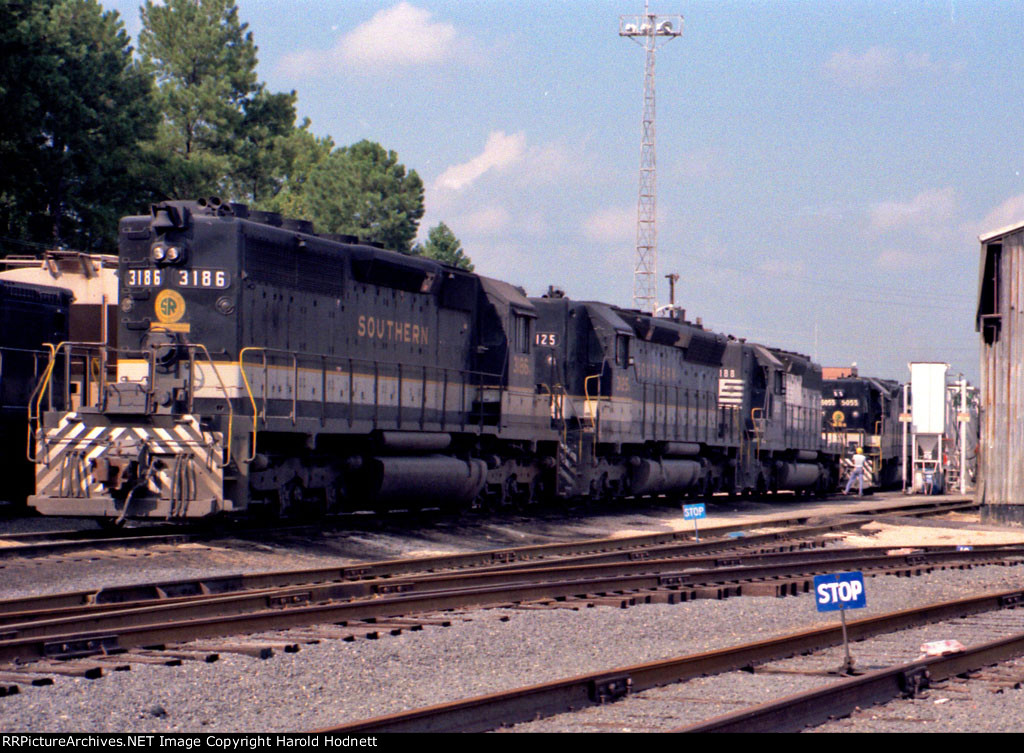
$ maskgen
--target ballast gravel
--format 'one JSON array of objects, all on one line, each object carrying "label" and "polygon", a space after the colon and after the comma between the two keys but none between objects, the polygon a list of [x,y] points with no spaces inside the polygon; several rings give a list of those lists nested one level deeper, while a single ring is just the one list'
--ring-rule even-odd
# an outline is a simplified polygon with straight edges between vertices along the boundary
[{"label": "ballast gravel", "polygon": [[[95,680],[56,675],[51,687],[22,687],[20,694],[0,698],[0,732],[249,732],[308,731],[379,715],[632,664],[692,654],[832,623],[836,614],[819,614],[810,595],[778,599],[749,597],[616,609],[499,609],[446,613],[453,625],[352,642],[326,640],[265,660],[224,652],[215,664],[189,660],[177,668],[134,663],[130,671],[112,671]],[[679,512],[662,509],[575,518],[489,520],[479,525],[433,525],[414,531],[388,530],[351,533],[318,543],[230,541],[48,557],[30,561],[0,560],[0,598],[221,574],[332,566],[366,560],[496,548],[510,545],[679,529]],[[732,674],[648,691],[620,703],[514,726],[509,731],[645,731],[670,728],[693,720],[695,706],[709,707],[701,683],[713,681],[737,707],[754,698],[750,675]],[[968,692],[912,701],[908,711],[869,710],[820,728],[824,731],[1024,731],[1021,691],[1011,688],[998,695],[976,687]],[[867,607],[856,618],[981,593],[1024,588],[1024,567],[989,567],[935,572],[915,578],[875,577],[867,580]],[[792,513],[793,507],[758,505],[743,510],[709,509],[709,519],[734,514],[725,524],[767,513]],[[895,544],[895,526],[881,527],[856,540],[855,544]],[[4,521],[4,531],[68,526],[50,520]],[[953,527],[919,543],[974,543]],[[795,692],[814,679],[794,674],[788,681]],[[265,634],[248,640],[281,643],[287,634]],[[910,717],[915,707],[932,713],[926,725]],[[622,714],[635,701],[643,710],[639,716]],[[937,628],[932,640],[958,638]],[[997,536],[974,524],[976,537]]]},{"label": "ballast gravel", "polygon": [[[578,611],[499,609],[449,614],[452,627],[425,627],[423,631],[354,642],[326,641],[263,661],[240,655],[223,654],[218,663],[187,662],[179,667],[140,665],[93,680],[58,676],[53,687],[25,688],[20,694],[0,699],[0,727],[3,731],[230,732],[307,731],[374,716],[625,665],[705,651],[830,623],[835,615],[818,615],[810,595],[778,599],[747,597],[719,601],[701,600],[675,605],[645,605],[623,610],[603,606]],[[867,609],[859,610],[858,617],[979,593],[1021,588],[1024,568],[999,566],[936,572],[915,578],[877,577],[867,579]],[[700,685],[689,683],[652,691],[636,731],[666,728],[680,705],[700,703]],[[512,731],[623,731],[612,705],[514,727]],[[1003,729],[1015,719],[1024,730],[1024,710],[1019,708],[1009,717],[1000,696],[960,717],[948,731]],[[749,696],[751,675],[736,675],[734,692],[738,703]],[[926,728],[939,732],[959,701],[950,701]],[[921,723],[886,721],[886,731],[921,731]],[[793,676],[793,692],[807,686],[805,677]],[[280,634],[265,634],[268,641],[281,640]],[[936,633],[933,640],[958,637]]]}]

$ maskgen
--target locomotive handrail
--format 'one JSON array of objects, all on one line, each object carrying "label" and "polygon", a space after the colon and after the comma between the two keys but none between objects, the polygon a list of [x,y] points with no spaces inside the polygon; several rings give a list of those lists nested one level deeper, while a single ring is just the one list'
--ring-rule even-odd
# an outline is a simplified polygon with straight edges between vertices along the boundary
[{"label": "locomotive handrail", "polygon": [[[401,389],[403,376],[403,363],[290,350],[260,346],[246,346],[239,351],[239,367],[248,399],[253,411],[253,443],[247,463],[255,459],[260,412],[257,407],[253,383],[249,380],[245,360],[247,354],[257,352],[262,354],[263,367],[266,372],[269,356],[287,359],[292,374],[291,411],[285,418],[294,424],[299,420],[298,373],[307,369],[301,362],[314,361],[319,363],[313,370],[320,372],[321,395],[319,401],[321,405],[321,423],[323,423],[326,409],[326,375],[329,365],[336,364],[347,366],[349,377],[349,417],[351,422],[353,398],[352,379],[357,366],[372,367],[374,412],[376,422],[380,405],[381,380],[388,377],[387,370],[394,368],[398,374],[399,418],[401,409]],[[441,420],[442,425],[447,422],[447,397],[450,371],[458,375],[461,388],[460,410],[463,415],[460,423],[464,428],[467,424],[466,387],[475,385],[478,391],[484,388],[484,378],[494,379],[499,386],[502,374],[450,368],[436,365],[424,364],[414,367],[423,371],[421,381],[425,382],[427,371],[443,374]],[[267,420],[266,405],[269,382],[265,372],[262,388],[262,397],[264,404],[262,419],[265,425]],[[481,426],[484,418],[482,409],[476,423]],[[420,411],[425,411],[425,398]]]},{"label": "locomotive handrail", "polygon": [[[86,342],[62,341],[55,346],[47,342],[43,346],[49,350],[49,362],[44,373],[30,397],[27,405],[28,415],[28,429],[29,435],[26,447],[26,458],[33,463],[37,462],[38,455],[33,458],[31,450],[33,444],[32,437],[40,429],[39,424],[42,414],[41,404],[44,395],[51,390],[51,381],[59,352],[73,346],[79,346],[105,348],[108,344],[100,342]],[[70,407],[69,380],[66,375],[65,382],[65,407]],[[70,362],[73,356],[69,350],[65,364],[65,372],[70,370]],[[52,391],[51,393],[50,409],[52,410]],[[33,404],[36,410],[33,414]],[[88,365],[86,371],[88,376]]]},{"label": "locomotive handrail", "polygon": [[246,464],[251,462],[256,458],[257,426],[257,416],[258,412],[250,384],[245,371],[244,362],[244,356],[247,351],[254,351],[258,350],[263,352],[264,365],[266,365],[266,348],[248,346],[243,348],[239,352],[239,363],[240,371],[246,391],[253,409],[253,437],[250,457],[245,460]]},{"label": "locomotive handrail", "polygon": [[[754,427],[754,432],[756,439],[756,457],[760,457],[762,430],[758,425],[758,421],[764,421],[764,408],[760,407],[755,407],[751,409],[751,420]],[[756,417],[758,413],[762,414],[760,418]]]},{"label": "locomotive handrail", "polygon": [[[43,346],[50,350],[50,359],[45,371],[29,398],[29,424],[28,429],[29,433],[25,447],[25,455],[31,463],[35,463],[39,456],[32,457],[33,438],[39,430],[39,425],[33,430],[33,421],[38,422],[43,399],[44,385],[48,383],[53,372],[53,367],[56,362],[56,349],[51,342],[44,342]],[[32,402],[36,401],[36,416],[32,415]],[[38,401],[36,397],[37,392],[39,396]]]},{"label": "locomotive handrail", "polygon": [[[33,439],[39,428],[38,423],[41,416],[41,405],[42,397],[51,378],[56,361],[56,352],[66,344],[66,340],[55,346],[49,343],[43,344],[49,351],[50,358],[47,368],[28,401],[28,434],[26,448],[26,456],[29,462],[36,464],[38,456],[33,457],[32,449],[34,444]],[[33,417],[33,402],[35,402],[36,411]],[[33,432],[33,422],[37,423]]]},{"label": "locomotive handrail", "polygon": [[[217,379],[221,389],[225,396],[226,403],[228,407],[228,422],[227,439],[224,456],[221,462],[218,464],[221,469],[225,467],[231,462],[231,454],[233,431],[233,406],[230,395],[226,387],[218,369],[209,352],[205,345],[201,343],[188,344],[188,348],[200,348],[204,352],[209,363]],[[189,386],[190,392],[193,388],[191,382]]]},{"label": "locomotive handrail", "polygon": [[[154,392],[155,349],[151,348],[145,349],[111,348],[108,343],[64,341],[56,345],[46,344],[50,359],[46,369],[30,398],[28,406],[29,437],[26,449],[27,460],[36,463],[39,455],[32,456],[32,437],[39,431],[42,414],[41,402],[51,384],[59,353],[66,351],[65,369],[69,371],[71,361],[75,358],[73,348],[86,348],[84,379],[89,379],[91,364],[97,360],[89,354],[89,350],[100,350],[99,392],[96,405],[102,409],[106,406],[106,375],[103,366],[107,349],[122,354],[144,355],[148,366],[147,383],[147,406]],[[217,461],[220,468],[230,463],[233,425],[233,406],[224,381],[206,346],[200,343],[186,343],[185,347],[189,349],[190,371],[195,366],[190,363],[196,359],[196,350],[201,350],[210,364],[219,386],[225,396],[228,408],[228,424],[226,448],[226,455]],[[191,409],[194,380],[190,380],[189,388]],[[70,407],[70,392],[65,393],[66,407]],[[82,391],[83,405],[88,393]],[[64,389],[69,390],[69,382]]]},{"label": "locomotive handrail", "polygon": [[600,395],[597,396],[597,400],[593,400],[590,395],[589,384],[593,379],[600,379],[601,373],[585,377],[584,382],[584,390],[585,404],[584,417],[587,418],[589,413],[590,420],[596,424],[597,410],[593,407],[593,403],[597,402],[599,408],[600,400]]}]

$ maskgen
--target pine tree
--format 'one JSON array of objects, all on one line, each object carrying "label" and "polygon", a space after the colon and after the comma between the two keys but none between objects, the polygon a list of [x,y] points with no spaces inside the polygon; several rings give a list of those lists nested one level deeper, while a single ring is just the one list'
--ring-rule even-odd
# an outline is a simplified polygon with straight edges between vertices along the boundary
[{"label": "pine tree", "polygon": [[442,222],[429,231],[426,243],[422,246],[416,246],[423,256],[472,272],[475,268],[470,259],[465,253],[460,242],[447,225]]},{"label": "pine tree", "polygon": [[146,182],[148,166],[136,149],[139,139],[152,138],[155,115],[151,80],[132,59],[132,49],[117,12],[105,12],[97,0],[0,0],[0,165],[0,235],[87,250],[113,251],[119,215],[136,211],[153,197]]},{"label": "pine tree", "polygon": [[190,198],[220,193],[237,201],[258,202],[279,190],[283,168],[277,145],[294,130],[296,93],[269,93],[256,77],[257,48],[247,24],[239,21],[237,5],[231,0],[147,0],[141,9],[143,27],[138,42],[144,65],[154,73],[158,86],[157,100],[163,117],[151,151],[166,156],[165,192],[173,198]]}]

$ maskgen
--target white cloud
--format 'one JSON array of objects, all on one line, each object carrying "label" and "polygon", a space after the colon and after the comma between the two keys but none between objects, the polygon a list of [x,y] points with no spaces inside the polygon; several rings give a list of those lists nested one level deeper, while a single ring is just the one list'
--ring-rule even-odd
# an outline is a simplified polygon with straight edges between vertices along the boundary
[{"label": "white cloud", "polygon": [[919,75],[924,74],[933,75],[942,73],[947,69],[957,73],[957,64],[947,66],[933,59],[929,53],[921,53],[909,52],[901,54],[892,49],[875,46],[858,55],[846,48],[833,53],[824,66],[825,74],[839,85],[862,90],[876,90],[894,87],[900,84],[911,74]]},{"label": "white cloud", "polygon": [[511,215],[506,208],[499,206],[490,206],[482,209],[453,217],[449,225],[459,233],[470,235],[481,235],[486,236],[499,234],[511,225]]},{"label": "white cloud", "polygon": [[805,264],[801,261],[794,261],[779,259],[769,259],[761,262],[758,266],[759,271],[769,276],[779,276],[783,277],[800,276],[804,274],[806,270]]},{"label": "white cloud", "polygon": [[446,62],[453,56],[458,33],[452,24],[433,20],[431,12],[414,6],[406,2],[402,2],[375,14],[372,18],[341,37],[329,51],[303,50],[284,56],[279,66],[283,73],[295,76],[320,75],[333,72],[342,67],[366,70],[378,70],[384,68],[393,73],[396,68],[435,65]]},{"label": "white cloud", "polygon": [[579,180],[587,171],[589,160],[581,144],[570,146],[554,141],[537,146],[531,146],[524,155],[524,159],[517,172],[517,184],[521,186],[532,186],[563,183],[568,179]]},{"label": "white cloud", "polygon": [[699,179],[728,176],[732,172],[727,166],[720,150],[711,147],[707,147],[681,154],[674,167],[670,168],[671,172],[683,178]]},{"label": "white cloud", "polygon": [[934,235],[946,229],[953,217],[956,210],[956,201],[955,190],[951,187],[923,191],[907,202],[882,202],[874,205],[870,210],[871,226],[878,231],[912,229],[921,231],[929,235]]},{"label": "white cloud", "polygon": [[431,21],[432,12],[402,2],[391,8],[378,12],[370,20],[343,37],[341,43],[344,59],[349,62],[369,66],[417,65],[439,63],[449,55],[456,36],[455,27],[450,24]]},{"label": "white cloud", "polygon": [[1024,222],[1024,194],[1019,194],[1008,199],[988,213],[981,222],[976,234],[981,235],[993,232],[1005,227],[1019,224]]},{"label": "white cloud", "polygon": [[862,89],[875,89],[894,85],[898,77],[898,63],[896,54],[891,50],[878,47],[873,47],[862,54],[858,55],[846,49],[835,52],[825,64],[825,70],[828,76],[841,85]]},{"label": "white cloud", "polygon": [[524,156],[526,145],[526,138],[523,132],[508,135],[503,131],[493,131],[489,135],[483,150],[479,155],[464,163],[449,167],[436,179],[436,188],[459,191],[469,186],[488,171],[503,169],[522,160]]},{"label": "white cloud", "polygon": [[583,233],[587,239],[598,242],[626,242],[635,239],[636,233],[637,211],[635,206],[627,207],[611,207],[595,212],[585,219],[583,225]]},{"label": "white cloud", "polygon": [[885,270],[896,271],[921,268],[925,266],[929,263],[929,256],[923,253],[894,249],[890,249],[883,252],[876,258],[875,262],[877,266]]}]

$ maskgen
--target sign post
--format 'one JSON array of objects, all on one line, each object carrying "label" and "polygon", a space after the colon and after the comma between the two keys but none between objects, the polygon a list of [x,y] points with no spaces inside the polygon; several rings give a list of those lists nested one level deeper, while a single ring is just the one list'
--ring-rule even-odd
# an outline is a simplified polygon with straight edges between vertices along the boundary
[{"label": "sign post", "polygon": [[866,597],[862,572],[848,572],[814,576],[814,590],[817,609],[819,612],[840,611],[845,657],[844,663],[839,669],[839,674],[850,675],[854,673],[854,663],[850,655],[845,614],[846,609],[866,608]]},{"label": "sign post", "polygon": [[684,521],[693,519],[694,523],[696,541],[699,542],[699,533],[697,525],[697,519],[706,518],[706,508],[704,503],[698,503],[694,504],[683,504]]}]

